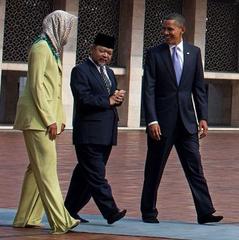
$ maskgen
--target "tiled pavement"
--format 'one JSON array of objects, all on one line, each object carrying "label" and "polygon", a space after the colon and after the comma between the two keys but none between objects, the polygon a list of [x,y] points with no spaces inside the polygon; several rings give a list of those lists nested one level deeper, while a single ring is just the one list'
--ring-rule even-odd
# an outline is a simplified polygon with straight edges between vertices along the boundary
[{"label": "tiled pavement", "polygon": [[[215,207],[218,214],[224,215],[223,223],[239,223],[239,131],[226,131],[220,132],[214,131],[210,131],[208,137],[201,141],[201,151],[203,162],[204,170]],[[112,154],[107,167],[107,177],[112,187],[114,196],[120,208],[128,208],[127,216],[140,218],[139,205],[142,185],[146,146],[146,140],[144,131],[128,131],[122,130],[119,134],[118,146],[114,147]],[[24,171],[28,162],[25,148],[21,132],[9,131],[0,131],[0,208],[17,208]],[[159,220],[170,220],[188,222],[195,222],[196,216],[192,198],[181,167],[174,149],[171,154],[163,176],[162,182],[158,196]],[[0,226],[0,239],[57,239],[106,240],[110,239],[117,240],[147,240],[154,238],[115,236],[98,234],[70,233],[63,236],[53,236],[48,234],[46,230],[38,229],[15,229],[8,226]],[[64,196],[67,190],[72,171],[76,161],[74,149],[71,143],[71,131],[67,131],[60,136],[57,142],[59,176],[63,194]],[[90,214],[100,214],[92,201],[84,209],[81,213]]]}]

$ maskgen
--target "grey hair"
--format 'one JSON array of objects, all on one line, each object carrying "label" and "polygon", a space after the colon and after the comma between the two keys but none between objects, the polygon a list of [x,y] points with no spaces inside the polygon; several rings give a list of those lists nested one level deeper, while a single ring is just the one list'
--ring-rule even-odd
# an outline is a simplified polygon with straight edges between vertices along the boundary
[{"label": "grey hair", "polygon": [[177,24],[181,27],[186,27],[186,19],[180,14],[176,13],[172,13],[170,14],[165,17],[164,17],[163,21],[168,20],[175,20]]}]

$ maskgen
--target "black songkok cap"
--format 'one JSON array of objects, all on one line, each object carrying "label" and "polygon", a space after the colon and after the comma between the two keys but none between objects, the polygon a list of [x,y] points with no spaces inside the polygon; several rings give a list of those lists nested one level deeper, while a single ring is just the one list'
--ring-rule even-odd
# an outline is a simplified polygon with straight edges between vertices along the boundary
[{"label": "black songkok cap", "polygon": [[94,43],[95,45],[99,45],[107,48],[114,49],[115,39],[114,37],[101,33],[98,33],[95,38]]}]

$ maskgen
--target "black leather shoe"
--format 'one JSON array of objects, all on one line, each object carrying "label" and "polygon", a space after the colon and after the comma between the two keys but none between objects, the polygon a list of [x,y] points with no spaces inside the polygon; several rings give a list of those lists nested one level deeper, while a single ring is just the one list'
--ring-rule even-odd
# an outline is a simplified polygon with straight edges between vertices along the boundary
[{"label": "black leather shoe", "polygon": [[117,221],[124,217],[127,211],[126,209],[123,210],[118,212],[114,214],[107,219],[107,223],[110,224],[112,224]]},{"label": "black leather shoe", "polygon": [[88,223],[89,221],[83,218],[81,218],[78,214],[74,214],[72,215],[71,213],[71,216],[75,219],[81,220],[80,221],[80,223]]},{"label": "black leather shoe", "polygon": [[144,217],[142,218],[143,222],[148,223],[159,223],[159,220],[155,217]]},{"label": "black leather shoe", "polygon": [[209,223],[218,222],[222,220],[223,218],[223,216],[215,216],[211,214],[207,215],[201,217],[198,217],[198,223],[201,224]]}]

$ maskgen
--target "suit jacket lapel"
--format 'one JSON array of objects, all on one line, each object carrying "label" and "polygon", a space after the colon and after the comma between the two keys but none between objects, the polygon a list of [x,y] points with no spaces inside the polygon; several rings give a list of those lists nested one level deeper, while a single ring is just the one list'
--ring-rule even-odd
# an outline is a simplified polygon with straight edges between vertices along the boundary
[{"label": "suit jacket lapel", "polygon": [[[163,59],[176,85],[177,86],[178,86],[175,73],[171,56],[169,48],[170,47],[166,44],[165,43],[165,47],[162,54],[163,54]],[[180,86],[184,78],[186,73],[187,73],[186,70],[190,64],[190,50],[189,45],[185,42],[183,42],[183,51],[184,57],[182,71],[181,79],[179,85]]]},{"label": "suit jacket lapel", "polygon": [[108,92],[105,86],[102,78],[100,73],[97,68],[92,61],[88,59],[89,60],[87,60],[90,67],[90,70],[93,76],[95,76],[97,84],[99,84],[101,87],[103,91],[108,93]]},{"label": "suit jacket lapel", "polygon": [[172,79],[177,86],[177,82],[175,73],[174,69],[171,55],[170,50],[168,44],[165,44],[162,53],[162,58],[165,64],[168,69]]},{"label": "suit jacket lapel", "polygon": [[182,80],[183,81],[184,78],[186,73],[186,68],[187,70],[190,64],[190,52],[189,45],[185,42],[183,42],[183,53],[184,51],[183,55],[184,54],[183,66],[181,78],[180,85]]},{"label": "suit jacket lapel", "polygon": [[60,72],[62,73],[62,66],[60,58],[59,60],[58,58],[57,63],[58,67]]}]

